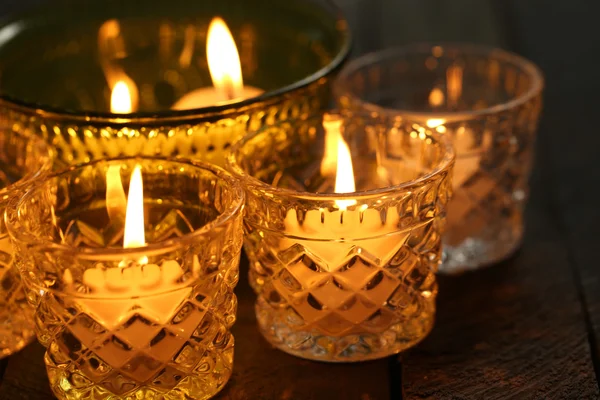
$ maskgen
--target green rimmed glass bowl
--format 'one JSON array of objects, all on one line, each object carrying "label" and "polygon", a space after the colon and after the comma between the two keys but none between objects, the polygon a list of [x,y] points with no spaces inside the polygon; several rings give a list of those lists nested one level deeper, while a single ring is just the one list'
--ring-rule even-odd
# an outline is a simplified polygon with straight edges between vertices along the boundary
[{"label": "green rimmed glass bowl", "polygon": [[[0,118],[11,124],[16,131],[31,131],[42,136],[57,149],[57,166],[85,162],[100,158],[137,155],[172,156],[181,155],[221,164],[226,149],[246,132],[292,117],[297,117],[325,107],[330,102],[329,83],[350,52],[350,37],[346,22],[335,5],[325,0],[292,0],[285,2],[271,2],[267,0],[237,0],[190,2],[184,0],[132,2],[113,0],[60,0],[33,8],[5,22],[0,29]],[[172,105],[185,94],[195,89],[212,85],[205,57],[206,30],[211,19],[218,15],[227,22],[238,47],[245,84],[263,89],[264,94],[243,101],[181,111],[171,110]],[[110,113],[110,88],[103,66],[107,61],[127,74],[139,89],[139,105],[135,113],[123,115]],[[99,46],[99,31],[106,22],[115,20],[119,26],[118,35],[103,45]],[[195,43],[194,50],[185,54],[185,43],[191,37]]]}]

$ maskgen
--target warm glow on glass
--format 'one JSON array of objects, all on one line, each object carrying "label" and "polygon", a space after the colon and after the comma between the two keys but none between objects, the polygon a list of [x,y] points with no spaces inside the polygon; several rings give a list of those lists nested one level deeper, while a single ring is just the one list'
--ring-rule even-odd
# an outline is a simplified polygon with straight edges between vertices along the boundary
[{"label": "warm glow on glass", "polygon": [[322,176],[332,176],[336,173],[337,165],[337,149],[340,138],[342,126],[342,119],[334,117],[328,118],[326,114],[323,123],[323,127],[325,131],[325,142],[324,153],[320,168]]},{"label": "warm glow on glass", "polygon": [[121,80],[116,83],[112,90],[111,97],[111,112],[118,114],[126,114],[131,113],[133,109],[132,106],[131,92],[126,82]]},{"label": "warm glow on glass", "polygon": [[123,69],[115,60],[120,58],[126,52],[125,43],[121,33],[121,27],[119,21],[111,19],[104,22],[98,30],[98,56],[100,64],[111,92],[111,112],[119,114],[131,113],[137,110],[138,106],[139,94],[135,82],[127,75]]},{"label": "warm glow on glass", "polygon": [[224,20],[216,16],[211,22],[208,31],[206,51],[209,70],[214,87],[218,90],[224,92],[227,99],[234,99],[243,96],[243,82],[241,64],[238,51],[234,40]]},{"label": "warm glow on glass", "polygon": [[430,92],[429,99],[429,104],[434,107],[437,107],[443,105],[445,96],[441,89],[437,88],[435,88]]},{"label": "warm glow on glass", "polygon": [[447,88],[448,100],[449,106],[455,106],[458,102],[462,95],[463,83],[463,67],[456,64],[449,67],[446,72]]},{"label": "warm glow on glass", "polygon": [[127,201],[123,187],[120,172],[121,168],[117,165],[111,165],[106,172],[106,207],[111,223],[121,223],[124,221],[127,204]]},{"label": "warm glow on glass", "polygon": [[127,208],[125,222],[123,245],[126,248],[140,247],[145,245],[144,220],[143,185],[141,168],[138,164],[134,169],[131,176],[127,201]]},{"label": "warm glow on glass", "polygon": [[431,128],[435,128],[445,123],[446,122],[445,119],[431,118],[432,119],[428,119],[426,123],[427,127]]}]

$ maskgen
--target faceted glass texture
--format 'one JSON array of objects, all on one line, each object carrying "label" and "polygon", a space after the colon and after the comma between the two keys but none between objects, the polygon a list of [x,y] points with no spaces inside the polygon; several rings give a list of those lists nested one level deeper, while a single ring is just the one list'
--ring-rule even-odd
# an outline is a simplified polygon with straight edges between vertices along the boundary
[{"label": "faceted glass texture", "polygon": [[[238,279],[239,258],[242,242],[242,215],[244,195],[238,184],[224,171],[207,164],[151,158],[129,158],[95,162],[71,169],[53,176],[27,193],[21,200],[13,200],[15,212],[7,214],[7,225],[16,248],[16,263],[23,277],[28,299],[35,308],[35,328],[39,340],[46,348],[45,361],[52,391],[60,399],[206,399],[218,392],[228,381],[232,370],[234,342],[230,329],[236,318],[237,301],[233,291]],[[146,247],[122,249],[123,215],[114,208],[115,201],[106,202],[107,185],[105,178],[109,167],[119,166],[122,182],[129,182],[129,175],[136,164],[142,166],[144,197]]]},{"label": "faceted glass texture", "polygon": [[[435,275],[441,255],[441,238],[447,201],[450,195],[453,154],[450,144],[435,134],[422,131],[420,135],[406,134],[369,117],[357,117],[342,121],[338,115],[325,115],[287,122],[267,128],[247,137],[234,147],[228,159],[228,168],[242,181],[247,197],[244,248],[250,260],[250,283],[257,294],[256,313],[260,330],[267,340],[281,350],[303,358],[326,361],[360,361],[384,357],[411,347],[425,337],[433,326],[437,288]],[[326,149],[324,144],[337,144],[331,133],[323,130],[323,122],[339,122],[342,135],[351,150],[357,192],[348,194],[332,194],[335,179],[337,146]]]},{"label": "faceted glass texture", "polygon": [[342,109],[367,112],[398,122],[400,129],[407,132],[420,128],[433,129],[452,138],[456,153],[456,162],[454,172],[454,196],[448,207],[448,227],[444,239],[444,261],[439,271],[451,273],[475,268],[502,260],[512,254],[520,245],[523,233],[523,209],[528,196],[528,180],[533,159],[534,141],[542,103],[543,78],[539,69],[532,63],[516,55],[502,50],[470,45],[450,45],[411,45],[366,55],[350,63],[340,74],[334,88],[336,99]]},{"label": "faceted glass texture", "polygon": [[[0,358],[7,356],[19,350],[30,342],[34,337],[33,310],[27,303],[18,269],[13,264],[13,251],[3,217],[0,221]],[[27,185],[43,178],[50,171],[52,164],[52,154],[42,140],[36,137],[20,134],[4,127],[0,129],[0,214],[4,214],[12,198],[20,196]]]},{"label": "faceted glass texture", "polygon": [[[350,37],[346,22],[335,5],[327,0],[291,0],[275,3],[269,0],[209,0],[192,2],[185,0],[149,0],[133,3],[116,0],[84,0],[58,0],[41,3],[0,26],[0,34],[7,38],[1,45],[0,119],[8,121],[18,131],[29,131],[40,135],[56,148],[58,165],[71,165],[104,158],[141,155],[169,157],[180,155],[222,165],[225,153],[247,130],[313,112],[327,106],[330,100],[330,81],[350,52]],[[178,100],[194,90],[213,87],[206,60],[206,39],[209,23],[214,16],[220,16],[228,25],[237,45],[245,84],[264,90],[264,94],[242,101],[222,102],[213,106],[182,110],[172,109]],[[119,80],[127,82],[135,112],[127,115],[110,113],[111,91]]]}]

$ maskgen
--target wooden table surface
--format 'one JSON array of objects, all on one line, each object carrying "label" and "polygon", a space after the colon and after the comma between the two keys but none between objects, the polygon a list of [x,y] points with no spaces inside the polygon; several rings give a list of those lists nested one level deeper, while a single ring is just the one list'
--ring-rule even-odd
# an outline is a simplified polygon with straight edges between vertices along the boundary
[{"label": "wooden table surface", "polygon": [[[452,277],[441,277],[436,326],[428,338],[417,347],[396,357],[361,364],[337,365],[304,361],[274,350],[261,337],[256,328],[253,310],[253,294],[243,278],[237,290],[240,302],[238,320],[233,330],[236,338],[236,356],[233,376],[219,398],[230,399],[599,399],[600,365],[600,196],[600,34],[597,27],[600,4],[597,0],[467,0],[445,1],[341,0],[354,24],[358,53],[385,45],[399,44],[415,40],[472,41],[502,46],[531,58],[544,69],[547,81],[544,116],[540,127],[531,197],[526,216],[527,231],[522,249],[510,260],[480,271]],[[34,344],[0,363],[0,400],[40,400],[51,399],[42,359],[43,349],[39,344]],[[3,4],[23,4],[15,0],[2,0]],[[243,258],[242,270],[248,266]]]}]

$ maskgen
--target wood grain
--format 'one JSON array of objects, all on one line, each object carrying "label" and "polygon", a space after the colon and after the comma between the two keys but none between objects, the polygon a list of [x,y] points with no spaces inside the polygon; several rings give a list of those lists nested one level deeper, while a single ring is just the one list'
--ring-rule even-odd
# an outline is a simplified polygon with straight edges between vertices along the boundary
[{"label": "wood grain", "polygon": [[596,399],[600,397],[593,363],[598,373],[598,340],[600,332],[600,274],[596,254],[600,232],[600,214],[596,195],[600,190],[591,187],[591,182],[600,182],[600,168],[591,162],[598,159],[599,136],[585,127],[592,127],[597,114],[592,105],[600,89],[598,79],[591,81],[591,69],[600,59],[600,36],[593,34],[595,14],[591,9],[599,5],[583,0],[569,2],[523,1],[513,0],[494,7],[508,34],[505,41],[515,50],[539,63],[545,72],[548,84],[544,117],[539,131],[537,165],[532,198],[527,216],[528,228],[523,249],[513,259],[484,271],[441,279],[437,325],[431,336],[419,347],[403,356],[405,398],[465,399],[478,398],[492,399],[515,398],[523,399],[556,398]]},{"label": "wood grain", "polygon": [[441,278],[436,327],[429,338],[420,346],[402,357],[405,399],[503,399],[508,397],[523,399],[556,398],[593,399],[599,396],[593,370],[581,305],[569,266],[567,251],[550,217],[549,210],[538,204],[532,204],[528,220],[528,230],[523,248],[513,259],[485,270],[460,276]]},{"label": "wood grain", "polygon": [[0,386],[0,400],[49,400],[54,399],[46,377],[46,372],[43,360],[44,353],[44,349],[40,344],[36,342],[22,350],[22,351],[10,357],[9,361]]},{"label": "wood grain", "polygon": [[566,244],[583,307],[596,373],[596,380],[600,379],[600,269],[598,265],[598,245],[600,238],[600,208],[597,200],[600,193],[600,169],[598,165],[598,151],[600,144],[597,104],[600,91],[600,81],[597,77],[600,60],[600,36],[597,32],[597,16],[600,12],[600,3],[593,0],[574,0],[566,2],[557,2],[551,7],[544,7],[545,2],[541,0],[523,1],[509,0],[509,14],[522,40],[515,41],[515,47],[522,53],[536,61],[545,72],[547,82],[546,111],[540,130],[548,144],[543,152],[549,155],[548,171],[555,178],[551,187],[552,206],[563,238]]},{"label": "wood grain", "polygon": [[[598,157],[598,150],[600,146],[600,137],[596,131],[585,129],[573,129],[573,122],[582,127],[595,127],[596,109],[592,103],[583,103],[586,98],[591,100],[591,97],[582,96],[570,105],[563,105],[560,113],[550,114],[543,126],[549,131],[554,130],[555,134],[550,136],[550,141],[547,152],[554,155],[549,170],[557,178],[552,188],[553,211],[559,216],[558,221],[563,239],[567,247],[569,259],[573,267],[572,271],[583,306],[585,323],[588,330],[588,339],[593,357],[596,379],[600,379],[600,270],[598,258],[600,231],[600,207],[598,202],[600,175],[600,170],[593,166]],[[551,110],[562,106],[549,100]]]}]

